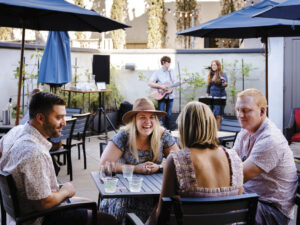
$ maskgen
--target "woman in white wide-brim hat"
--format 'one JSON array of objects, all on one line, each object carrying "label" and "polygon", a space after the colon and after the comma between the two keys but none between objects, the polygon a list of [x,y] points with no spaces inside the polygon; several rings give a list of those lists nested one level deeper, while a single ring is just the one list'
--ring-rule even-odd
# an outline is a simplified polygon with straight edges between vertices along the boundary
[{"label": "woman in white wide-brim hat", "polygon": [[[127,164],[134,165],[134,173],[150,174],[158,172],[162,169],[162,164],[163,158],[167,157],[171,150],[177,150],[179,149],[174,138],[165,128],[160,125],[158,118],[166,115],[165,112],[156,110],[152,101],[147,98],[140,98],[135,101],[132,110],[123,115],[122,121],[126,124],[117,135],[110,140],[101,157],[100,161],[100,165],[104,165],[108,161],[116,162],[116,172],[122,172],[122,165]],[[153,199],[139,199],[126,199],[104,199],[101,203],[101,210],[117,216],[119,223],[126,215],[126,213],[132,209],[145,221],[151,212],[153,205]]]}]

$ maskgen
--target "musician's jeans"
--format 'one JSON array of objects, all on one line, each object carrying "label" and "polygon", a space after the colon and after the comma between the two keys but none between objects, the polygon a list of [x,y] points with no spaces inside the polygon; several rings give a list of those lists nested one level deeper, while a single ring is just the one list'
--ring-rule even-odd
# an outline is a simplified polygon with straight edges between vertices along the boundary
[{"label": "musician's jeans", "polygon": [[161,118],[160,120],[163,125],[164,125],[166,129],[170,130],[172,128],[171,119],[173,103],[173,99],[163,99],[158,101],[158,110],[165,111],[167,112],[167,114],[166,116]]}]

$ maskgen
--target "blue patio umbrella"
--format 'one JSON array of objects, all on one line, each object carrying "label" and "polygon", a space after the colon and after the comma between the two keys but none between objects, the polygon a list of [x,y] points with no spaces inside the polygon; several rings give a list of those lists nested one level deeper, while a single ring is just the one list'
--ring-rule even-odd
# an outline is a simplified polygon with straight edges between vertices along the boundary
[{"label": "blue patio umbrella", "polygon": [[300,20],[300,1],[298,0],[288,0],[273,7],[255,16],[259,17],[272,18],[288,19],[293,20]]},{"label": "blue patio umbrella", "polygon": [[183,35],[201,37],[226,38],[252,38],[263,37],[265,45],[265,49],[266,65],[265,67],[266,71],[265,75],[266,87],[266,96],[268,100],[268,42],[267,38],[270,37],[296,36],[300,36],[300,21],[294,21],[282,19],[259,18],[257,17],[253,18],[253,16],[265,11],[279,4],[279,3],[269,0],[265,0],[252,6],[249,6],[242,9],[234,12],[209,21],[207,22],[182,31],[176,34]]},{"label": "blue patio umbrella", "polygon": [[41,62],[40,69],[38,77],[38,82],[41,83],[49,84],[51,88],[59,87],[71,81],[72,79],[71,57],[70,52],[70,45],[68,33],[64,31],[49,31],[48,37],[44,53]]},{"label": "blue patio umbrella", "polygon": [[22,79],[24,47],[25,37],[25,29],[63,31],[88,31],[103,32],[122,28],[122,29],[130,27],[130,26],[108,18],[101,15],[92,10],[88,10],[75,5],[63,0],[0,0],[0,26],[8,27],[21,28],[23,29],[22,34],[22,43],[20,61],[20,71],[18,85],[18,94],[16,118],[16,126],[19,122],[19,113]]}]

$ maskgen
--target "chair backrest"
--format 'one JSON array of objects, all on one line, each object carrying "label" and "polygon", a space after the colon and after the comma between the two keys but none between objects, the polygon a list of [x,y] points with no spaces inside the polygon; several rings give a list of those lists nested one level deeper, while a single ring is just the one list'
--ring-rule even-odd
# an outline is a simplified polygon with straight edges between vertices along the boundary
[{"label": "chair backrest", "polygon": [[76,118],[76,122],[74,128],[73,134],[80,134],[85,136],[86,130],[88,125],[88,121],[91,114],[90,113],[87,113],[83,114],[75,114],[71,117]]},{"label": "chair backrest", "polygon": [[63,127],[61,132],[61,136],[57,138],[50,138],[50,141],[54,143],[57,143],[63,140],[66,140],[66,145],[69,146],[71,145],[71,141],[73,134],[75,124],[77,119],[76,118],[72,118],[66,121],[66,126]]},{"label": "chair backrest", "polygon": [[296,108],[295,110],[294,108],[294,118],[296,130],[298,132],[300,132],[300,109]]},{"label": "chair backrest", "polygon": [[221,124],[220,131],[238,132],[241,130],[241,126],[239,122],[237,121],[239,120],[232,120],[226,119],[222,119]]},{"label": "chair backrest", "polygon": [[66,111],[66,116],[72,117],[74,113],[75,114],[81,114],[82,110],[81,108],[68,108],[67,106]]},{"label": "chair backrest", "polygon": [[19,201],[18,203],[17,195],[17,191],[15,183],[12,176],[8,173],[3,171],[0,171],[0,181],[1,201],[1,210],[2,224],[7,222],[2,220],[6,219],[6,215],[4,212],[8,213],[12,218],[16,218],[16,217],[20,216]]},{"label": "chair backrest", "polygon": [[201,220],[201,224],[208,224],[212,225],[227,224],[239,222],[246,222],[246,224],[254,224],[258,198],[257,194],[245,194],[241,195],[222,197],[198,198],[179,198],[175,196],[171,198],[162,197],[162,211],[159,217],[158,224],[168,224],[187,225],[198,224]]},{"label": "chair backrest", "polygon": [[100,158],[102,154],[103,153],[105,148],[107,145],[107,143],[105,142],[101,142],[99,143],[100,151]]}]

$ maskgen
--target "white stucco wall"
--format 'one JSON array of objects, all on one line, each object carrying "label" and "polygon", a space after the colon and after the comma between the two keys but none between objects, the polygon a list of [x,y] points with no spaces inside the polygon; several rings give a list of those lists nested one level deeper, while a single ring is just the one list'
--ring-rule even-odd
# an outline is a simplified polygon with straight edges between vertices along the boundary
[{"label": "white stucco wall", "polygon": [[268,69],[269,67],[268,75],[269,83],[268,87],[269,91],[269,99],[268,103],[269,111],[269,118],[276,124],[278,128],[282,130],[283,126],[283,87],[284,81],[283,74],[284,64],[283,66],[284,60],[284,38],[281,37],[277,38],[269,38],[269,58],[268,62],[269,64]]},{"label": "white stucco wall", "polygon": [[[203,68],[206,68],[214,58],[227,63],[231,63],[237,59],[239,68],[242,60],[246,63],[258,68],[251,72],[249,78],[245,78],[245,88],[255,87],[264,92],[264,55],[260,53],[229,53],[213,52],[209,50],[202,51],[198,50],[190,51],[178,51],[169,49],[161,50],[140,50],[107,51],[93,52],[72,51],[71,55],[72,61],[72,66],[75,66],[75,58],[77,58],[77,74],[92,73],[92,58],[93,54],[101,54],[110,55],[110,62],[116,69],[117,78],[116,82],[120,89],[126,100],[133,103],[136,98],[150,95],[149,88],[146,81],[139,81],[139,73],[149,78],[154,71],[160,68],[160,58],[165,55],[170,56],[172,60],[171,67],[178,74],[178,65],[179,63],[181,77],[189,77],[184,71],[188,73],[199,73],[206,77],[208,71]],[[0,73],[0,110],[4,109],[8,101],[9,97],[13,97],[13,102],[17,102],[17,81],[13,76],[13,71],[16,67],[20,56],[20,49],[0,48],[0,64],[1,68]],[[25,49],[26,64],[28,64],[25,71],[31,72],[36,70],[36,62],[29,57],[35,50]],[[175,89],[176,98],[174,104],[174,111],[179,111],[179,91]],[[204,87],[196,92],[196,100],[201,96],[205,94],[206,88]],[[132,71],[124,69],[126,64],[135,64],[135,70]],[[26,93],[34,89],[37,82],[33,81],[33,85],[26,86]],[[242,90],[241,83],[241,75],[238,73],[239,79],[237,83],[238,92]],[[232,110],[229,103],[224,111],[229,114]],[[186,102],[184,93],[182,93],[182,103],[181,108]],[[73,77],[74,77],[75,71],[73,67]],[[25,106],[27,101],[25,97]],[[187,85],[182,87],[188,87]]]}]

